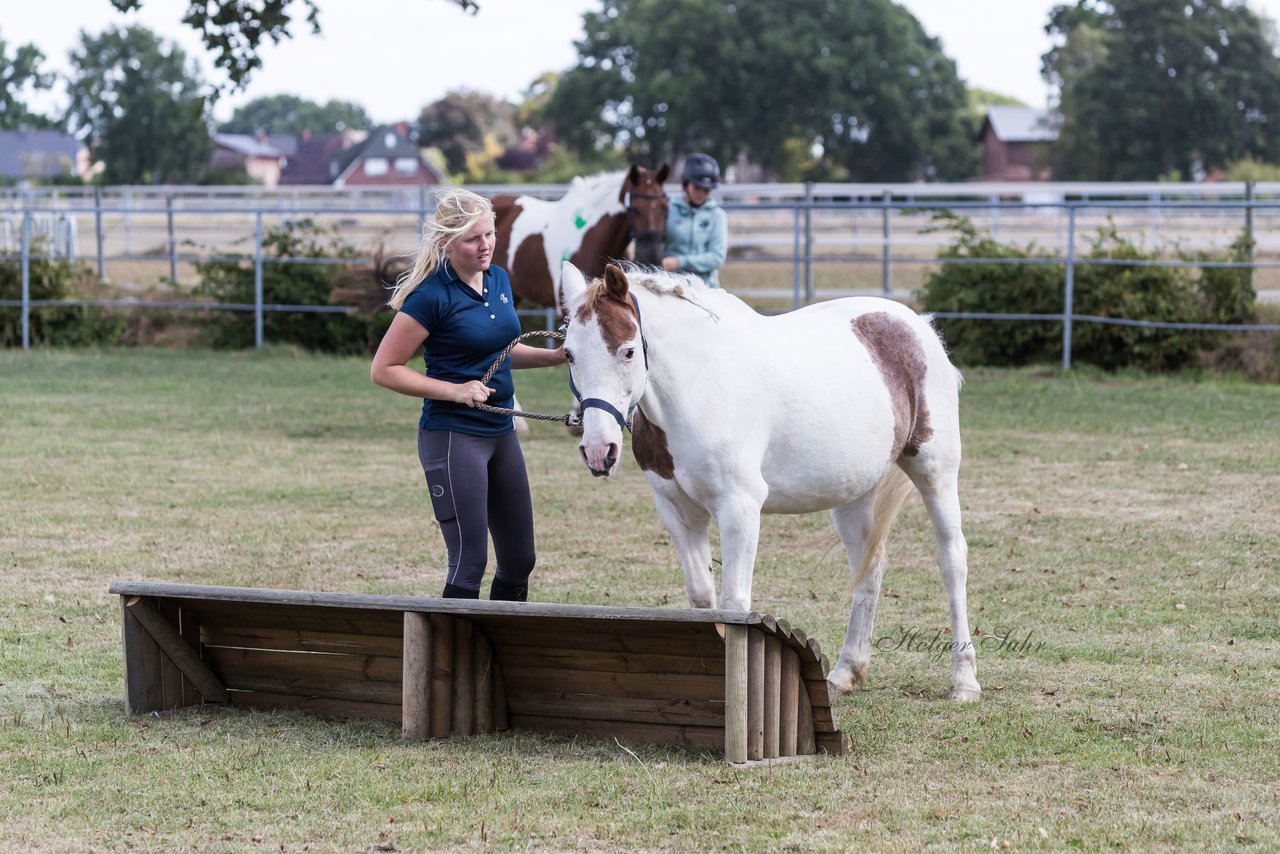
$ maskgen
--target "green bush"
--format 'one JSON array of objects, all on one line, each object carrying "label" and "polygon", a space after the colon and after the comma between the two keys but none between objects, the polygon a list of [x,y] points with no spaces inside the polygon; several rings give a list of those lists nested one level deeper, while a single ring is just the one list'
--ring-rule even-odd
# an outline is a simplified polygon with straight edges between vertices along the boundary
[{"label": "green bush", "polygon": [[[1074,268],[1073,312],[1078,315],[1164,322],[1246,323],[1256,312],[1250,268],[1181,268],[1142,264],[1156,258],[1128,241],[1110,224],[1096,235]],[[1042,262],[1053,256],[1033,245],[1018,247],[996,241],[967,220],[948,213],[936,217],[944,227],[956,233],[956,240],[941,253],[943,259],[1010,259],[1004,263],[948,263],[929,276],[920,295],[923,309],[933,312],[1056,314],[1062,311],[1065,283],[1064,264]],[[1226,345],[1223,333],[1156,329],[1090,322],[1073,323],[1072,361],[1113,371],[1127,367],[1153,371],[1177,370],[1203,361],[1203,351]],[[937,323],[958,364],[1018,365],[1062,359],[1062,323],[1056,320],[1043,322],[938,318]],[[1242,235],[1223,257],[1201,253],[1186,261],[1248,261],[1251,243]]]},{"label": "green bush", "polygon": [[[40,241],[33,243],[28,264],[29,276],[29,294],[31,300],[59,300],[71,298],[80,282],[91,274],[84,266],[65,259],[44,257],[48,251],[47,243]],[[76,323],[84,313],[79,307],[37,306],[31,308],[29,318],[29,331],[31,344],[48,343],[68,326]],[[22,272],[21,257],[15,253],[2,253],[0,257],[0,300],[22,300]],[[10,307],[0,307],[0,346],[9,347],[22,346],[21,307]]]},{"label": "green bush", "polygon": [[[263,233],[263,300],[265,304],[329,306],[336,277],[350,273],[361,253],[338,237],[335,229],[323,229],[308,219],[280,225]],[[376,344],[391,319],[387,312],[364,317],[350,314],[264,311],[263,341],[274,344],[292,344],[314,351],[344,354],[366,353]],[[202,280],[194,292],[223,304],[252,304],[254,300],[254,257],[241,255],[227,260],[199,262],[196,266]],[[221,310],[208,312],[200,321],[210,347],[239,349],[254,346],[254,316],[252,312]],[[291,258],[315,259],[318,263],[284,260]],[[331,264],[332,260],[351,260],[351,265]]]}]

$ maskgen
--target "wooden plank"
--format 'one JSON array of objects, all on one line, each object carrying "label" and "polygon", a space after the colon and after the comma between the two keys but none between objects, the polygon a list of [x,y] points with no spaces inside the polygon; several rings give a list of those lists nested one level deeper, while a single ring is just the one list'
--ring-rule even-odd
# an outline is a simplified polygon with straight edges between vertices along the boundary
[{"label": "wooden plank", "polygon": [[235,673],[274,676],[310,676],[339,679],[397,682],[402,678],[402,661],[400,657],[360,655],[344,655],[291,651],[257,650],[220,647],[205,647],[205,653],[215,673]]},{"label": "wooden plank", "polygon": [[476,630],[473,634],[474,687],[473,700],[475,731],[479,733],[493,732],[493,682],[494,676],[492,647],[486,635]]},{"label": "wooden plank", "polygon": [[749,664],[747,627],[725,624],[725,666],[724,695],[725,708],[724,745],[726,761],[740,763],[748,760],[748,672]]},{"label": "wooden plank", "polygon": [[197,615],[203,625],[251,628],[291,629],[309,632],[323,632],[359,635],[400,637],[403,629],[401,614],[378,610],[360,611],[348,609],[322,609],[297,606],[270,606],[245,603],[177,600],[181,606]]},{"label": "wooden plank", "polygon": [[723,643],[712,627],[697,625],[690,626],[678,624],[674,626],[639,624],[646,632],[629,633],[612,623],[593,624],[576,621],[569,623],[561,621],[561,628],[554,629],[530,618],[521,623],[507,620],[500,622],[477,619],[474,623],[483,629],[496,646],[525,649],[577,649],[589,651],[635,654],[659,654],[704,655],[708,657],[723,657]]},{"label": "wooden plank", "polygon": [[[152,682],[159,679],[158,671],[149,670],[147,665],[149,657],[154,661],[158,655],[158,648],[153,640],[127,606],[127,597],[121,597],[122,636],[127,709],[134,714],[144,714],[160,707],[152,703],[159,693],[152,688]],[[156,650],[149,656],[148,647]]]},{"label": "wooden plank", "polygon": [[799,710],[799,695],[801,690],[798,655],[795,649],[787,647],[782,650],[781,659],[780,691],[779,706],[780,711],[779,734],[779,752],[781,756],[797,756],[797,725]]},{"label": "wooden plank", "polygon": [[453,681],[453,645],[454,637],[453,626],[454,618],[434,613],[430,615],[433,642],[432,651],[432,672],[430,693],[429,732],[431,738],[446,738],[451,732]]},{"label": "wooden plank", "polygon": [[763,633],[757,630],[748,630],[748,760],[758,760],[764,758],[765,648],[765,638]]},{"label": "wooden plank", "polygon": [[454,623],[454,674],[452,704],[452,723],[451,730],[453,734],[466,736],[474,734],[474,664],[472,640],[472,627],[470,622],[463,618],[455,618]]},{"label": "wooden plank", "polygon": [[842,734],[837,730],[830,732],[819,732],[815,734],[816,746],[816,750],[832,755],[842,755],[844,743]]},{"label": "wooden plank", "polygon": [[706,700],[723,698],[724,677],[681,674],[628,674],[535,667],[517,667],[504,660],[504,676],[509,691],[548,689],[565,692],[614,696],[664,698],[677,697]]},{"label": "wooden plank", "polygon": [[400,636],[384,635],[350,634],[328,632],[305,631],[294,628],[283,628],[211,626],[204,629],[206,645],[261,649],[384,655],[393,656],[401,654],[402,642]]},{"label": "wooden plank", "polygon": [[604,652],[576,649],[528,648],[520,647],[504,650],[502,659],[512,667],[535,667],[539,666],[618,673],[678,673],[719,677],[724,675],[723,643],[721,643],[714,657],[702,656],[692,657],[676,654]]},{"label": "wooden plank", "polygon": [[496,655],[492,658],[493,681],[493,725],[494,731],[504,731],[510,728],[509,711],[504,673],[500,662]]},{"label": "wooden plank", "polygon": [[589,720],[691,725],[723,728],[725,717],[723,700],[690,700],[683,698],[632,698],[568,693],[552,691],[530,691],[509,695],[509,702],[513,715],[531,715]]},{"label": "wooden plank", "polygon": [[[162,654],[160,671],[162,696],[161,707],[166,710],[176,709],[183,706],[183,685],[188,682],[182,672],[169,656]],[[156,603],[160,617],[174,629],[182,643],[186,645],[186,640],[180,633],[180,610],[176,604],[171,602]]]},{"label": "wooden plank", "polygon": [[780,698],[782,641],[775,636],[767,636],[765,640],[764,685],[763,711],[764,719],[764,746],[763,750],[764,758],[775,758],[780,756]]},{"label": "wooden plank", "polygon": [[402,684],[399,680],[392,682],[340,679],[311,676],[279,676],[231,672],[224,674],[227,691],[252,691],[284,696],[294,696],[306,698],[327,698],[362,703],[403,704]]},{"label": "wooden plank", "polygon": [[816,739],[813,715],[808,692],[801,690],[799,694],[799,698],[797,748],[798,753],[804,755],[816,753]]},{"label": "wooden plank", "polygon": [[587,737],[601,739],[690,746],[706,748],[718,748],[723,745],[724,735],[722,728],[599,721],[585,721],[580,719],[512,714],[511,727],[538,732]]},{"label": "wooden plank", "polygon": [[[191,613],[182,608],[178,608],[179,618],[179,633],[187,644],[201,657],[200,628],[197,618]],[[195,686],[187,679],[183,679],[183,706],[199,705],[205,702],[203,697]]]},{"label": "wooden plank", "polygon": [[329,698],[304,697],[248,691],[230,691],[229,702],[233,705],[249,708],[270,710],[275,709],[300,711],[315,715],[346,718],[376,718],[399,724],[402,710],[400,704],[365,703]]},{"label": "wooden plank", "polygon": [[226,702],[226,690],[219,679],[160,612],[153,600],[137,597],[130,597],[125,602],[125,609],[134,615],[158,645],[156,666],[159,671],[159,656],[162,651],[191,681],[208,701]]},{"label": "wooden plank", "polygon": [[404,612],[404,631],[402,653],[402,734],[404,738],[421,741],[428,739],[429,721],[430,668],[431,627],[427,615],[414,612]]}]

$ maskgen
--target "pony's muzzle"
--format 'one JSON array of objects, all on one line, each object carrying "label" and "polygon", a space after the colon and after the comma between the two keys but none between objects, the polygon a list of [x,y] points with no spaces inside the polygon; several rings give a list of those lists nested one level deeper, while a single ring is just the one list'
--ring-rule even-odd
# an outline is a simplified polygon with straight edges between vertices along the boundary
[{"label": "pony's muzzle", "polygon": [[585,442],[579,445],[580,455],[594,477],[607,477],[614,473],[618,465],[620,450],[618,443],[609,443],[605,445],[593,444],[590,448]]}]

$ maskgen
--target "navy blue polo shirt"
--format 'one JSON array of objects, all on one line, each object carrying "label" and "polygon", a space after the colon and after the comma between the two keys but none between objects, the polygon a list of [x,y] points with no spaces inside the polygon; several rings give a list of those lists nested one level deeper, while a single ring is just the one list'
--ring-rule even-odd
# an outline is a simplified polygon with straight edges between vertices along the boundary
[{"label": "navy blue polo shirt", "polygon": [[[522,333],[507,271],[493,265],[484,273],[482,291],[479,295],[458,277],[447,262],[408,296],[400,310],[418,321],[429,332],[423,348],[426,376],[449,382],[458,383],[480,379],[507,346]],[[419,426],[432,430],[445,430],[483,437],[501,436],[514,430],[513,417],[490,413],[448,401],[425,400]],[[485,403],[497,407],[512,408],[514,385],[508,358],[499,368],[488,385],[496,390]]]}]

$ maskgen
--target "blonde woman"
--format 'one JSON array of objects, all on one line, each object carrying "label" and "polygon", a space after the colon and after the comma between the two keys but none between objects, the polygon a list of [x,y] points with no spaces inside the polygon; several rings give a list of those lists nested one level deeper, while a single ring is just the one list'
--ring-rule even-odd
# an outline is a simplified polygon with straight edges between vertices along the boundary
[{"label": "blonde woman", "polygon": [[[388,303],[398,311],[372,360],[371,379],[377,385],[425,401],[419,422],[418,449],[436,517],[448,548],[448,570],[443,596],[447,598],[478,598],[488,559],[488,540],[491,533],[497,565],[489,593],[493,600],[526,601],[529,576],[536,562],[532,506],[526,468],[511,418],[475,409],[480,402],[511,409],[515,389],[510,369],[552,366],[565,362],[564,352],[518,344],[487,386],[479,380],[510,342],[521,332],[508,272],[491,264],[495,243],[494,214],[488,199],[458,188],[439,195],[435,214],[425,223],[423,243],[412,269],[399,279]],[[408,362],[422,354],[426,373],[408,367]]]}]

